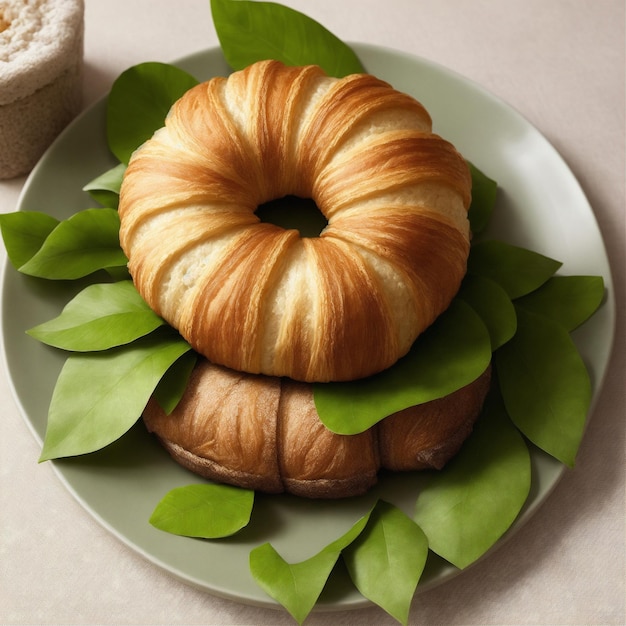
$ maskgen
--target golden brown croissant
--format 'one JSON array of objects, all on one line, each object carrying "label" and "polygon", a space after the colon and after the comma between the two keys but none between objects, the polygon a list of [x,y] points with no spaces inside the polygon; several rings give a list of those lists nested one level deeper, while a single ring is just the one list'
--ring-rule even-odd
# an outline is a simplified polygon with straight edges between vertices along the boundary
[{"label": "golden brown croissant", "polygon": [[[289,377],[302,381],[353,380],[386,369],[407,352],[415,339],[450,304],[464,275],[469,248],[468,210],[471,181],[466,163],[453,146],[431,132],[430,116],[417,101],[368,74],[332,79],[315,66],[292,68],[270,60],[257,63],[227,78],[215,78],[192,89],[174,105],[163,128],[134,153],[124,178],[120,199],[120,238],[135,284],[147,303],[210,361],[243,372]],[[254,212],[260,204],[289,195],[313,199],[329,223],[319,237],[304,238],[298,232],[261,222]]]},{"label": "golden brown croissant", "polygon": [[365,432],[355,435],[341,435],[330,432],[321,422],[314,405],[312,385],[287,379],[239,373],[201,359],[195,367],[184,396],[172,414],[167,415],[153,399],[144,412],[144,421],[149,431],[155,433],[175,460],[195,473],[210,479],[271,493],[287,492],[306,497],[340,498],[363,493],[376,483],[379,469],[402,470],[439,469],[456,453],[470,432],[481,410],[490,382],[490,369],[471,384],[441,399],[415,406],[388,417]]}]

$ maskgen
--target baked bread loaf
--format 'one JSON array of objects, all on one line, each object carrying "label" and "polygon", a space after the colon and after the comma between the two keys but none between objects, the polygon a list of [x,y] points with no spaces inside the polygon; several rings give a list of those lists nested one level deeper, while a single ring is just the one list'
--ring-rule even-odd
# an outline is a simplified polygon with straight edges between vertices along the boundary
[{"label": "baked bread loaf", "polygon": [[[468,208],[472,181],[465,161],[452,145],[431,132],[431,118],[420,103],[371,75],[354,75],[341,79],[329,78],[317,66],[289,67],[275,61],[263,61],[225,78],[215,78],[190,90],[172,108],[163,127],[132,155],[120,193],[120,238],[135,285],[147,303],[209,361],[242,372],[321,382],[359,379],[385,369],[407,353],[417,336],[449,306],[465,273],[469,246]],[[329,223],[319,237],[301,237],[299,232],[260,221],[255,211],[261,204],[290,195],[313,199]]]},{"label": "baked bread loaf", "polygon": [[83,0],[0,0],[0,179],[15,177],[30,170],[53,140],[80,110],[82,102],[83,36]]},{"label": "baked bread loaf", "polygon": [[441,468],[458,451],[481,411],[490,383],[490,368],[473,383],[441,399],[415,406],[388,417],[365,432],[355,435],[341,435],[330,432],[321,422],[314,405],[312,385],[285,378],[246,374],[215,365],[202,358],[196,365],[182,400],[169,416],[151,399],[142,416],[149,431],[155,433],[175,460],[184,467],[206,478],[268,493],[286,492],[310,498],[342,498],[363,493],[374,485],[380,468],[399,471]]}]

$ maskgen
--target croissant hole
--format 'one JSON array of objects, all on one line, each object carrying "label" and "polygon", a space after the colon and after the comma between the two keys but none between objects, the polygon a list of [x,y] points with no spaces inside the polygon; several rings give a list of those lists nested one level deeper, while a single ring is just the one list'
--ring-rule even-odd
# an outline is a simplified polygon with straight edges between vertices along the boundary
[{"label": "croissant hole", "polygon": [[270,201],[259,206],[256,210],[256,214],[262,222],[271,223],[286,229],[297,229],[302,237],[318,237],[327,225],[328,222],[312,199],[289,195],[282,198]]}]

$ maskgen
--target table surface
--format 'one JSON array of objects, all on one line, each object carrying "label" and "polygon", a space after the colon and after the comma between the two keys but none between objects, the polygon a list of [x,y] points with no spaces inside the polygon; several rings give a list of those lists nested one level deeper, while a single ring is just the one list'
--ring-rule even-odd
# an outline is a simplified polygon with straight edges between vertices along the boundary
[{"label": "table surface", "polygon": [[[605,385],[588,426],[575,468],[569,470],[534,516],[504,546],[450,582],[415,596],[410,624],[626,624],[625,597],[625,359],[624,322],[626,249],[625,202],[624,3],[620,0],[446,0],[340,0],[288,0],[283,3],[309,14],[346,41],[359,41],[393,48],[431,59],[475,81],[517,109],[550,140],[578,178],[595,212],[610,257],[618,312],[616,343]],[[37,464],[40,449],[15,405],[5,370],[0,373],[0,525],[0,624],[293,624],[285,612],[251,607],[215,597],[181,583],[122,544],[86,513],[61,484],[50,464]],[[170,61],[217,44],[208,0],[88,0],[85,17],[85,107],[104,95],[117,75],[131,64],[146,61]],[[377,607],[349,612],[311,614],[306,624],[389,624],[396,623]],[[14,211],[25,178],[0,182],[0,211]]]}]

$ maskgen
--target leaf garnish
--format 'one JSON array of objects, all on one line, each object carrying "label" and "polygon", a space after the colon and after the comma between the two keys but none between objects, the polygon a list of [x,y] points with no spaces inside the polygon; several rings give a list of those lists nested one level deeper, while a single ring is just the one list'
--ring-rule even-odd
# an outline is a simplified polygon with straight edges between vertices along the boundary
[{"label": "leaf garnish", "polygon": [[489,332],[492,352],[509,340],[516,333],[516,315],[514,306],[507,294],[498,284],[492,280],[476,274],[468,274],[464,279],[457,297],[465,301],[478,313]]},{"label": "leaf garnish", "polygon": [[108,170],[91,181],[84,186],[83,190],[89,193],[91,197],[103,206],[110,208],[117,209],[119,201],[119,194],[124,173],[126,169],[126,165],[121,163],[116,166]]},{"label": "leaf garnish", "polygon": [[314,384],[314,400],[321,420],[331,431],[343,434],[354,434],[366,430],[385,417],[408,407],[442,397],[476,380],[486,369],[491,359],[491,341],[488,331],[480,318],[469,305],[457,299],[415,343],[409,354],[387,370],[366,379],[343,383]]},{"label": "leaf garnish", "polygon": [[265,543],[250,552],[250,570],[255,580],[264,591],[282,605],[300,625],[304,621],[317,601],[343,549],[355,540],[365,527],[370,516],[371,512],[361,518],[344,534],[309,559],[293,564],[287,563],[271,544]]},{"label": "leaf garnish", "polygon": [[110,92],[107,105],[107,136],[109,147],[121,163],[127,164],[133,151],[150,138],[155,131],[163,126],[165,118],[173,103],[187,91],[198,84],[198,80],[186,72],[170,64],[151,62],[136,65],[123,72],[114,83]]},{"label": "leaf garnish", "polygon": [[19,211],[12,213],[0,215],[0,227],[7,255],[14,268],[18,269],[30,260],[39,250],[48,236],[59,224],[59,220],[45,213],[33,211]]},{"label": "leaf garnish", "polygon": [[170,329],[164,329],[163,333],[153,333],[128,345],[101,352],[71,354],[66,361],[55,386],[50,406],[46,433],[40,461],[88,453],[105,447],[126,433],[139,417],[158,382],[173,362],[190,349],[188,344]]},{"label": "leaf garnish", "polygon": [[576,347],[565,328],[555,321],[517,306],[518,328],[515,337],[500,349],[495,355],[501,391],[509,415],[518,428],[535,444],[568,466],[573,466],[584,429],[592,395],[591,383],[584,363]]},{"label": "leaf garnish", "polygon": [[119,217],[116,210],[105,208],[81,210],[69,218],[60,222],[50,233],[39,250],[26,263],[19,267],[19,271],[29,275],[53,280],[82,278],[102,268],[127,266],[127,259],[119,245]]},{"label": "leaf garnish", "polygon": [[371,514],[365,529],[342,553],[352,581],[363,596],[376,603],[402,624],[407,624],[412,599],[425,565],[428,552],[428,539],[420,527],[399,509],[384,501],[379,501]]},{"label": "leaf garnish", "polygon": [[185,391],[192,371],[197,361],[198,357],[197,353],[190,349],[176,361],[172,365],[165,373],[159,382],[153,394],[154,398],[163,411],[168,415],[175,409],[182,397]]},{"label": "leaf garnish", "polygon": [[249,523],[254,501],[254,491],[221,484],[194,484],[170,490],[159,503],[152,514],[149,521],[155,527],[166,532],[182,536],[211,539],[227,537],[236,533]]},{"label": "leaf garnish", "polygon": [[539,287],[544,283],[558,270],[562,263],[533,251],[497,240],[489,240],[473,244],[468,262],[468,272],[489,278],[499,284],[512,299],[526,295]]},{"label": "leaf garnish", "polygon": [[297,66],[314,64],[321,66],[329,76],[342,77],[349,74],[364,72],[363,67],[353,50],[319,23],[302,13],[277,3],[242,0],[210,0],[214,25],[226,60],[233,70],[240,70],[257,61],[268,59],[278,60],[288,65]]},{"label": "leaf garnish", "polygon": [[531,482],[531,472],[529,452],[523,438],[511,423],[497,394],[491,394],[472,434],[458,453],[441,472],[428,474],[428,482],[420,492],[416,502],[414,519],[428,537],[430,549],[458,567],[464,568],[480,557],[498,540],[514,521],[527,498]]},{"label": "leaf garnish", "polygon": [[604,282],[601,276],[554,276],[538,289],[524,297],[516,300],[516,306],[542,315],[556,321],[567,330],[571,332],[591,317],[601,304],[604,294]]},{"label": "leaf garnish", "polygon": [[34,338],[48,345],[71,351],[98,351],[126,344],[148,334],[165,323],[143,300],[130,280],[121,282],[89,285],[70,301],[59,316],[27,331]]}]

